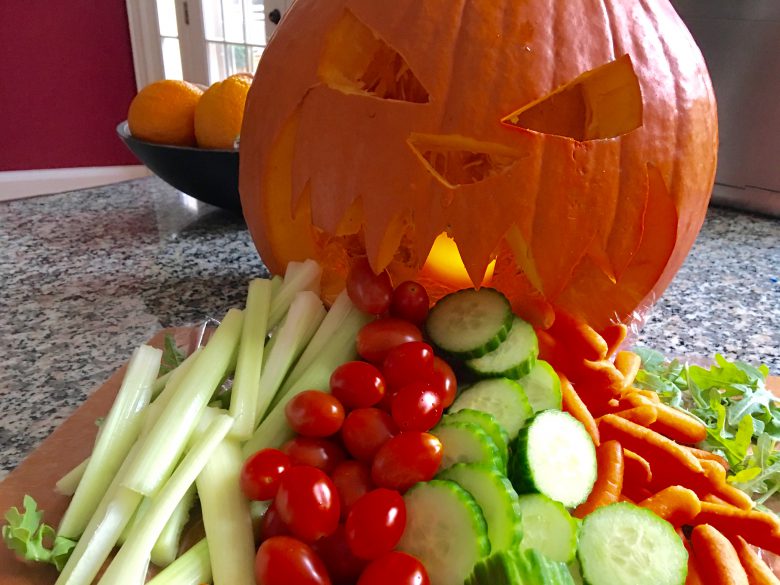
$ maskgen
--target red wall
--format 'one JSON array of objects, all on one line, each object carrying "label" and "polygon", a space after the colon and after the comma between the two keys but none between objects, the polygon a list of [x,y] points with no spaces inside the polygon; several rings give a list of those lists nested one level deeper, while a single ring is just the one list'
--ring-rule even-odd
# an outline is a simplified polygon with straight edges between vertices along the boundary
[{"label": "red wall", "polygon": [[0,171],[51,168],[139,164],[116,136],[115,126],[126,117],[128,106],[136,90],[125,0],[0,0],[0,150]]}]

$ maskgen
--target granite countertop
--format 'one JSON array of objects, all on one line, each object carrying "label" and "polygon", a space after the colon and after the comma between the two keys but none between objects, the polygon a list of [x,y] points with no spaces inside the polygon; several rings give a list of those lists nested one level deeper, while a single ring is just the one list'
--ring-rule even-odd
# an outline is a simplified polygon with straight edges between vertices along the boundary
[{"label": "granite countertop", "polygon": [[[241,217],[200,203],[152,177],[106,187],[0,204],[0,442],[0,479],[6,475],[129,357],[133,349],[163,327],[197,324],[210,316],[221,317],[229,307],[242,306],[249,278],[267,275]],[[693,251],[639,334],[638,342],[674,355],[709,357],[717,352],[753,363],[766,362],[773,374],[780,374],[780,221],[712,207]]]}]

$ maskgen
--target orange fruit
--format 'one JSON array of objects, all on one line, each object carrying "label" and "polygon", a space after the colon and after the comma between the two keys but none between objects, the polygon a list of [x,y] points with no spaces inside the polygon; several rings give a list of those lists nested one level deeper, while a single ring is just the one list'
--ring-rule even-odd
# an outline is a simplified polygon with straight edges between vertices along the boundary
[{"label": "orange fruit", "polygon": [[192,146],[196,145],[194,123],[195,108],[204,91],[192,83],[176,80],[161,80],[153,83],[143,88],[132,100],[128,114],[128,123],[130,132],[134,137],[151,142],[171,145]]},{"label": "orange fruit", "polygon": [[229,77],[223,81],[214,83],[204,93],[195,110],[195,133],[198,145],[203,148],[233,149],[234,142],[240,133],[246,99],[252,80],[252,75],[241,73]]}]

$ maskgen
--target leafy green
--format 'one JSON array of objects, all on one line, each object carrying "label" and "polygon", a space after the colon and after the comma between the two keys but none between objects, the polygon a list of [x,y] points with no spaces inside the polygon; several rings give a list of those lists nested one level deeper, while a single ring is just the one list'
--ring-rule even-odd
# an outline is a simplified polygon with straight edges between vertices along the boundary
[{"label": "leafy green", "polygon": [[54,564],[58,572],[62,570],[76,543],[68,538],[56,536],[55,530],[50,526],[42,522],[43,518],[43,511],[38,511],[36,502],[31,496],[25,495],[23,501],[23,513],[14,506],[6,512],[5,517],[7,524],[2,527],[2,537],[7,547],[21,557],[27,560]]},{"label": "leafy green", "polygon": [[164,375],[173,370],[185,360],[186,354],[177,347],[175,339],[171,334],[166,334],[164,339],[163,354],[161,360],[159,375]]}]

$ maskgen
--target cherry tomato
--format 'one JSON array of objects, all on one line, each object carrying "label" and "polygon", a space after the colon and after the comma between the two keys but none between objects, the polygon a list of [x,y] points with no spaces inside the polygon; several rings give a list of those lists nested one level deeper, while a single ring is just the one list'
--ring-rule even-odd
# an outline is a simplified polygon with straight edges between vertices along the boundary
[{"label": "cherry tomato", "polygon": [[240,476],[240,486],[247,499],[260,501],[272,499],[276,495],[281,475],[293,465],[289,456],[276,449],[264,449],[255,453],[244,462]]},{"label": "cherry tomato", "polygon": [[291,428],[299,434],[308,437],[325,437],[335,434],[341,428],[345,415],[344,409],[340,401],[330,394],[315,390],[309,390],[300,393],[290,400],[285,407],[286,418]]},{"label": "cherry tomato", "polygon": [[355,502],[371,490],[373,486],[371,479],[371,471],[369,466],[365,463],[359,461],[349,460],[341,463],[331,474],[331,478],[336,488],[340,498],[341,510],[341,518],[345,519]]},{"label": "cherry tomato", "polygon": [[289,456],[293,466],[312,466],[330,475],[337,465],[346,459],[346,454],[340,445],[331,440],[319,438],[297,437],[282,445],[281,451]]},{"label": "cherry tomato", "polygon": [[401,431],[427,431],[434,427],[440,420],[443,412],[440,394],[429,383],[417,381],[409,384],[401,389],[394,398],[391,407],[391,414]]},{"label": "cherry tomato", "polygon": [[414,557],[402,552],[394,551],[386,554],[371,562],[362,573],[357,585],[430,585],[430,581],[426,570],[422,563]]},{"label": "cherry tomato", "polygon": [[406,510],[403,498],[398,491],[381,488],[372,491],[365,495],[356,502],[349,514],[346,523],[346,531],[347,541],[351,550],[356,557],[368,560],[374,559],[392,550],[401,538],[406,525]]},{"label": "cherry tomato", "polygon": [[261,541],[277,536],[286,536],[291,535],[290,529],[281,518],[277,509],[273,502],[263,515],[260,523],[259,536]]},{"label": "cherry tomato", "polygon": [[370,362],[377,364],[381,364],[391,349],[402,344],[414,341],[422,341],[422,335],[418,327],[406,321],[397,318],[387,317],[368,323],[357,334],[357,351],[361,357]]},{"label": "cherry tomato", "polygon": [[448,408],[454,401],[457,395],[457,379],[454,372],[447,362],[438,356],[434,356],[433,365],[433,372],[430,381],[434,388],[440,395],[443,408]]},{"label": "cherry tomato", "polygon": [[433,374],[434,353],[430,345],[423,342],[413,341],[395,347],[389,351],[383,363],[382,371],[388,387],[393,390],[397,390],[412,382],[430,379]]},{"label": "cherry tomato", "polygon": [[380,370],[372,364],[360,361],[352,361],[341,365],[335,369],[331,375],[329,384],[332,395],[338,399],[346,407],[351,409],[369,407],[378,403],[384,395],[386,390],[386,382]]},{"label": "cherry tomato", "polygon": [[311,547],[301,541],[285,536],[277,536],[264,541],[259,547],[255,560],[255,579],[258,584],[267,585],[288,585],[293,583],[297,585],[332,585],[324,564]]},{"label": "cherry tomato", "polygon": [[346,418],[341,431],[342,440],[348,452],[358,460],[370,463],[381,447],[390,439],[398,433],[398,428],[392,417],[387,412],[374,408],[367,408],[353,410]]},{"label": "cherry tomato", "polygon": [[390,305],[393,289],[389,275],[386,270],[376,275],[366,258],[359,258],[353,262],[346,280],[346,287],[349,297],[357,308],[367,313],[378,315],[386,312]]},{"label": "cherry tomato", "polygon": [[437,437],[427,433],[410,431],[399,434],[388,441],[380,448],[374,459],[372,466],[372,481],[378,486],[403,492],[419,481],[430,481],[438,470],[443,454],[442,444]]},{"label": "cherry tomato", "polygon": [[340,503],[338,494],[332,480],[320,470],[310,466],[292,467],[282,478],[276,498],[274,502],[281,518],[295,536],[307,542],[311,542],[334,533],[339,523],[340,511]]},{"label": "cherry tomato", "polygon": [[405,281],[397,286],[393,292],[390,305],[390,314],[395,317],[406,320],[415,324],[419,325],[423,323],[427,317],[429,311],[430,301],[427,291],[422,285],[414,281]]},{"label": "cherry tomato", "polygon": [[357,558],[352,552],[347,542],[346,531],[342,523],[334,533],[315,542],[312,547],[322,560],[334,585],[354,585],[367,565],[367,561]]},{"label": "cherry tomato", "polygon": [[398,389],[394,389],[388,388],[384,396],[380,402],[375,406],[378,408],[390,413],[392,409],[392,404],[394,400],[398,393]]}]

